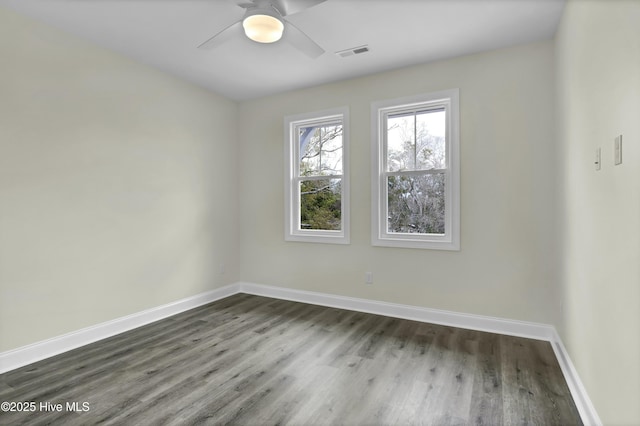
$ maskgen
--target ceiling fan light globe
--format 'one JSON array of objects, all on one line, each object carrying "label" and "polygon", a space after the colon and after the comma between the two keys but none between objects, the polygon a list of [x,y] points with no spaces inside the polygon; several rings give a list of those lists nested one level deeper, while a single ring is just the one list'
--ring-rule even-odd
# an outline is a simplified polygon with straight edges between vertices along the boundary
[{"label": "ceiling fan light globe", "polygon": [[263,14],[255,14],[245,18],[242,23],[246,36],[252,40],[261,43],[272,43],[281,39],[284,28],[283,22],[274,16]]}]

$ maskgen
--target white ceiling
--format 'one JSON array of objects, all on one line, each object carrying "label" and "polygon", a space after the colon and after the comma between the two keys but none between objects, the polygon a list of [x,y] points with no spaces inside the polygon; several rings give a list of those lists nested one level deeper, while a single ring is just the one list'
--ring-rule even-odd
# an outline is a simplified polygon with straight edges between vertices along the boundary
[{"label": "white ceiling", "polygon": [[[325,54],[313,60],[283,41],[268,45],[254,43],[241,35],[212,50],[197,49],[198,45],[243,16],[244,10],[237,6],[235,0],[0,0],[0,4],[105,47],[198,84],[235,100],[244,100],[420,63],[552,38],[555,32],[564,7],[564,0],[330,0],[287,18],[326,50]],[[338,57],[334,52],[367,44],[371,52],[345,58]]]}]

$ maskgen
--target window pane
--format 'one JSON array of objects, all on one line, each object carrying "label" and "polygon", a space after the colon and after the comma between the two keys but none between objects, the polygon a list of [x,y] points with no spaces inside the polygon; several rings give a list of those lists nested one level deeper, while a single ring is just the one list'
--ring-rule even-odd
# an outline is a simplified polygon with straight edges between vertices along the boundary
[{"label": "window pane", "polygon": [[418,113],[416,117],[416,168],[419,170],[442,169],[446,168],[445,147],[446,112],[443,110]]},{"label": "window pane", "polygon": [[325,125],[319,126],[299,127],[300,168],[299,172],[301,176],[318,176],[342,174],[342,139],[343,129],[342,125]]},{"label": "window pane", "polygon": [[423,170],[440,169],[446,168],[445,145],[446,113],[444,109],[439,109],[389,115],[387,119],[387,150],[386,154],[387,164],[387,171]]},{"label": "window pane", "polygon": [[321,180],[305,180],[300,182],[300,229],[335,230],[341,230],[341,179],[323,179]]},{"label": "window pane", "polygon": [[414,170],[415,165],[414,156],[414,115],[400,114],[402,115],[390,115],[387,119],[387,171],[393,171]]},{"label": "window pane", "polygon": [[418,176],[389,176],[387,181],[388,193],[388,232],[399,233],[434,234],[444,234],[445,230],[445,177],[443,173]]}]

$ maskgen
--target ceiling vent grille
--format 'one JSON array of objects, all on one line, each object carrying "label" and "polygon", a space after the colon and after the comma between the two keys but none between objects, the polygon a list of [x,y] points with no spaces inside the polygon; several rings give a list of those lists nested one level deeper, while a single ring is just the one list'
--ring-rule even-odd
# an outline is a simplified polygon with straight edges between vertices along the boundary
[{"label": "ceiling vent grille", "polygon": [[340,51],[335,52],[335,54],[341,57],[347,57],[364,53],[369,52],[369,47],[366,45],[362,45],[364,46],[360,46],[347,49]]}]

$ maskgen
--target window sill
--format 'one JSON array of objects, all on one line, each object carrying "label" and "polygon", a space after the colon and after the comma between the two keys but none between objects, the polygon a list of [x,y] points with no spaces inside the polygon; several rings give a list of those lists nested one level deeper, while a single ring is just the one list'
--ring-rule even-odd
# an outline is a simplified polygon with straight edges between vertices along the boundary
[{"label": "window sill", "polygon": [[421,240],[413,239],[391,238],[373,238],[371,244],[378,247],[390,247],[399,248],[420,249],[441,250],[450,251],[460,251],[460,246],[459,242],[448,240]]},{"label": "window sill", "polygon": [[285,237],[285,241],[296,242],[318,243],[331,244],[344,244],[342,245],[350,244],[349,237],[341,234],[339,235],[329,235],[325,234],[321,235],[297,234],[290,234]]}]

